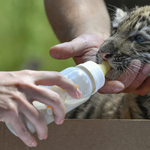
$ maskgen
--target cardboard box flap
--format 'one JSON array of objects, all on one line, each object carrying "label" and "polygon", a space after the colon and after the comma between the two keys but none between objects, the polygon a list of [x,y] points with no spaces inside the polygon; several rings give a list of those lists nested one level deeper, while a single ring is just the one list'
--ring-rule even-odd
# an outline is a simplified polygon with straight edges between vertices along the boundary
[{"label": "cardboard box flap", "polygon": [[[48,127],[49,127],[49,136],[47,140],[39,141],[37,138],[38,144],[39,145],[35,148],[30,148],[25,145],[20,139],[12,134],[7,128],[4,123],[0,123],[0,149],[3,150],[28,150],[32,149],[41,150],[101,150],[99,149],[106,150],[132,150],[136,149],[139,150],[146,149],[150,149],[150,121],[142,120],[143,121],[137,120],[66,120],[63,125],[55,125],[55,123],[51,123]],[[34,135],[36,136],[36,132]]]}]

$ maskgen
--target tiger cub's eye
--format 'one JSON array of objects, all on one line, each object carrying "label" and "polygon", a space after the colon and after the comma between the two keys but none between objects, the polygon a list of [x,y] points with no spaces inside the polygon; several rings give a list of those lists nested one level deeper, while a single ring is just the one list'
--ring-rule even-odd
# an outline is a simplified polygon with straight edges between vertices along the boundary
[{"label": "tiger cub's eye", "polygon": [[143,36],[139,34],[140,35],[132,36],[129,38],[131,41],[136,41],[137,43],[141,43],[147,40],[143,37]]},{"label": "tiger cub's eye", "polygon": [[138,42],[144,42],[146,39],[141,35],[136,35],[135,37],[135,41]]}]

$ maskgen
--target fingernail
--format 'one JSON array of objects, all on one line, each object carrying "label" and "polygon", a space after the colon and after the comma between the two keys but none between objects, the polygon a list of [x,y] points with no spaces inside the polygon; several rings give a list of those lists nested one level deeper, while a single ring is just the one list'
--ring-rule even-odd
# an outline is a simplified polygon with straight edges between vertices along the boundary
[{"label": "fingernail", "polygon": [[115,88],[112,90],[116,93],[117,93],[123,90],[124,89],[119,88]]},{"label": "fingernail", "polygon": [[37,146],[37,142],[35,140],[31,145],[32,147],[36,147]]},{"label": "fingernail", "polygon": [[63,124],[64,120],[64,119],[60,121],[60,124]]},{"label": "fingernail", "polygon": [[80,92],[78,88],[77,89],[77,93],[76,91],[77,98],[81,98],[82,97],[82,93]]},{"label": "fingernail", "polygon": [[45,138],[41,137],[37,137],[40,139],[38,140],[43,140]]},{"label": "fingernail", "polygon": [[43,139],[45,139],[43,140],[47,139],[48,135],[48,133]]},{"label": "fingernail", "polygon": [[48,135],[47,134],[44,138],[42,137],[43,138],[39,137],[39,140],[43,140],[47,139]]},{"label": "fingernail", "polygon": [[64,120],[65,119],[59,121],[58,119],[55,123],[58,125],[59,125],[63,124]]},{"label": "fingernail", "polygon": [[142,69],[143,74],[148,74],[150,70],[150,65],[148,64],[146,64],[143,69],[143,71]]}]

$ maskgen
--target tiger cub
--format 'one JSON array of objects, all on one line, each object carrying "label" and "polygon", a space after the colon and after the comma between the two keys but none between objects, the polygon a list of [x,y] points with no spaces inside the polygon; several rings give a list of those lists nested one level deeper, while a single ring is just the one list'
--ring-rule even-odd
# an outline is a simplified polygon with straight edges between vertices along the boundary
[{"label": "tiger cub", "polygon": [[[150,6],[143,7],[136,7],[131,10],[127,11],[123,11],[122,9],[117,8],[115,16],[112,22],[112,33],[111,37],[106,40],[101,46],[96,56],[95,56],[97,63],[101,63],[103,59],[101,56],[107,60],[111,66],[111,70],[107,73],[106,77],[112,80],[116,79],[119,75],[127,69],[132,60],[140,60],[142,65],[146,63],[150,63]],[[91,97],[88,101],[72,111],[67,114],[66,118],[85,119],[150,119],[150,91],[147,95],[141,96],[133,93],[109,94],[101,94],[97,93]]]}]

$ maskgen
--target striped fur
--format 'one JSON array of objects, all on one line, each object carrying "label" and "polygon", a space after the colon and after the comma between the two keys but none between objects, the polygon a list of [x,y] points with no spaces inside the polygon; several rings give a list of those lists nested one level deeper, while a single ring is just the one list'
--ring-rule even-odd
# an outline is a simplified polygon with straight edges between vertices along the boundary
[{"label": "striped fur", "polygon": [[[142,66],[146,63],[150,63],[150,6],[140,7],[141,8],[136,7],[133,9],[128,11],[124,11],[120,9],[117,9],[114,18],[112,22],[112,34],[101,46],[96,56],[97,63],[100,63],[104,60],[100,57],[100,53],[107,53],[109,57],[108,61],[111,66],[111,70],[107,74],[107,78],[112,80],[116,79],[119,75],[127,69],[130,63],[133,59],[137,59],[141,61]],[[101,94],[97,93],[94,95],[84,104],[67,114],[66,118],[87,119],[150,119],[150,91],[147,95],[143,96],[138,95],[133,93],[119,94]],[[128,71],[127,76],[128,78]]]}]

